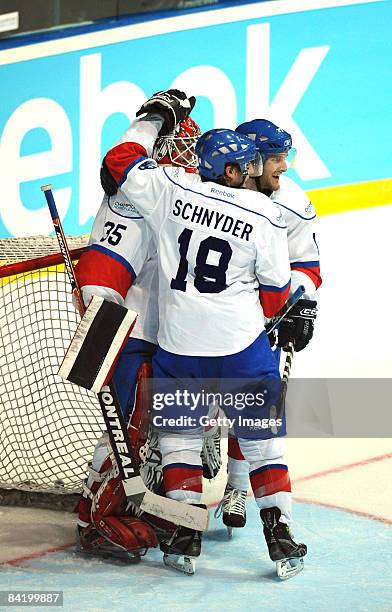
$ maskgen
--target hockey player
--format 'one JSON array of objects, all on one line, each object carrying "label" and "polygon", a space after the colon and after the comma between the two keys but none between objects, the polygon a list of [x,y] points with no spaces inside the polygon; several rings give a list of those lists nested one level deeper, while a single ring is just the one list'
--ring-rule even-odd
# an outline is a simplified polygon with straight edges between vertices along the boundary
[{"label": "hockey player", "polygon": [[[101,179],[105,194],[93,226],[88,246],[77,264],[76,272],[86,306],[93,295],[98,295],[127,307],[139,313],[138,319],[127,343],[120,355],[113,376],[124,416],[129,422],[129,431],[134,447],[147,461],[140,468],[146,485],[158,493],[161,485],[160,455],[154,434],[146,443],[148,408],[148,396],[142,383],[151,375],[151,360],[156,350],[158,325],[158,291],[157,254],[150,229],[139,212],[117,187],[103,165],[101,172]],[[105,432],[96,446],[89,475],[79,504],[78,535],[80,549],[91,554],[102,554],[124,558],[138,555],[149,547],[156,545],[155,532],[143,521],[125,514],[125,499],[113,466],[108,437]],[[189,117],[164,137],[158,138],[154,144],[153,157],[162,165],[183,166],[186,172],[195,172],[197,161],[194,149],[200,130],[196,123]]]},{"label": "hockey player", "polygon": [[[105,164],[122,192],[143,215],[156,236],[159,262],[159,321],[158,348],[153,360],[153,377],[175,380],[179,378],[279,378],[279,371],[264,329],[264,316],[272,317],[285,302],[290,288],[290,272],[287,249],[286,230],[281,213],[266,196],[241,189],[251,163],[255,162],[257,151],[253,142],[238,133],[226,129],[209,131],[198,140],[199,174],[191,179],[179,168],[161,168],[151,159],[152,147],[158,133],[167,133],[190,112],[195,100],[177,90],[157,93],[144,104],[137,115],[146,114],[144,118],[135,121],[113,149],[105,156]],[[202,491],[201,436],[197,427],[189,433],[165,432],[160,434],[165,489],[168,496],[185,503],[200,504]],[[194,570],[194,560],[201,552],[200,533],[180,526],[168,541],[160,543],[166,563],[191,574]],[[248,430],[248,437],[239,439],[240,448],[250,463],[250,477],[256,500],[260,506],[260,474],[269,458],[280,459],[281,438],[254,439]],[[296,544],[284,534],[285,544],[284,557],[293,559],[293,564],[306,554],[306,545]],[[284,562],[280,548],[277,553]]]},{"label": "hockey player", "polygon": [[[248,177],[245,184],[246,188],[263,193],[280,207],[286,222],[291,271],[291,287],[293,292],[299,285],[305,286],[305,294],[280,324],[277,341],[278,346],[275,355],[279,361],[280,347],[284,348],[290,342],[294,343],[295,351],[303,350],[312,338],[314,321],[302,316],[305,311],[314,311],[316,306],[315,293],[321,282],[318,249],[315,236],[315,211],[305,192],[291,179],[283,175],[287,170],[287,157],[293,153],[291,136],[281,128],[264,119],[258,119],[239,125],[236,131],[252,139],[263,158],[263,170],[261,175]],[[249,484],[248,473],[248,466],[235,436],[230,434],[228,442],[228,474],[224,497],[216,512],[218,516],[222,513],[224,524],[228,527],[230,536],[233,527],[243,527],[246,522],[245,501]],[[264,502],[266,506],[277,505],[279,498],[285,497],[287,510],[280,519],[289,526],[291,517],[290,503],[291,491],[289,478],[282,489],[282,474],[287,468],[284,463],[280,464],[273,458],[270,469],[266,464],[263,476],[264,480],[265,494]],[[274,513],[279,516],[277,509]]]}]

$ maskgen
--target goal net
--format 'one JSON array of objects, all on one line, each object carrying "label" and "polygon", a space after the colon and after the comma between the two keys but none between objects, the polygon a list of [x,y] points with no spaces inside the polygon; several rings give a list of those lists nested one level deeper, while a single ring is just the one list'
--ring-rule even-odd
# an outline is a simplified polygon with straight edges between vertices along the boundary
[{"label": "goal net", "polygon": [[[87,463],[91,458],[95,444],[105,427],[96,395],[59,378],[57,372],[78,323],[79,316],[72,303],[70,288],[55,238],[47,237],[0,239],[0,501],[5,504],[5,490],[30,492],[30,499],[36,494],[75,494],[81,490],[81,482],[85,476]],[[87,238],[74,237],[67,239],[73,258],[78,259]]]}]

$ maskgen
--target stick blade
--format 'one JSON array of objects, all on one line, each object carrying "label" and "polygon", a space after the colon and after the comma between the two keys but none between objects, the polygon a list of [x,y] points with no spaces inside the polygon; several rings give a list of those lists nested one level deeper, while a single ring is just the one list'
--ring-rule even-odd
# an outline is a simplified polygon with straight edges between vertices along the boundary
[{"label": "stick blade", "polygon": [[208,526],[209,517],[208,510],[192,505],[183,503],[164,497],[158,495],[148,490],[140,476],[138,476],[123,481],[124,491],[128,501],[132,502],[136,506],[148,513],[157,516],[175,524],[179,525],[200,531],[205,531]]},{"label": "stick blade", "polygon": [[177,525],[183,526],[200,531],[205,531],[208,527],[208,523],[209,517],[208,510],[167,498],[159,496],[147,490],[140,505],[141,509],[153,515],[161,517]]}]

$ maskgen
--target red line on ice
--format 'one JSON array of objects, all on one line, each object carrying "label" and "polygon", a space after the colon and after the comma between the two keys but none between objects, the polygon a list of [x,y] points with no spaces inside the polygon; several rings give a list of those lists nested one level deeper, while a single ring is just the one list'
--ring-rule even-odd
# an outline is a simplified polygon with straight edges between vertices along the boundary
[{"label": "red line on ice", "polygon": [[392,458],[392,453],[388,453],[383,455],[370,458],[349,464],[332,468],[312,474],[298,478],[292,481],[294,484],[321,477],[328,476],[328,475],[341,472],[358,467],[360,467],[376,462],[381,461]]},{"label": "red line on ice", "polygon": [[[383,455],[370,458],[356,462],[332,468],[292,480],[294,484],[317,478],[328,476],[328,475],[341,472],[358,467],[361,467],[376,462],[386,460],[392,458],[392,453],[388,453]],[[310,499],[298,497],[294,497],[295,501],[317,505],[331,508],[361,516],[389,524],[392,524],[392,520],[353,509],[343,507],[325,502],[321,502]],[[0,565],[17,565],[24,561],[43,556],[50,553],[59,552],[74,546],[74,542],[65,545],[48,549],[47,550],[34,553],[14,559],[0,562]],[[216,506],[220,500],[208,504],[209,509]]]}]

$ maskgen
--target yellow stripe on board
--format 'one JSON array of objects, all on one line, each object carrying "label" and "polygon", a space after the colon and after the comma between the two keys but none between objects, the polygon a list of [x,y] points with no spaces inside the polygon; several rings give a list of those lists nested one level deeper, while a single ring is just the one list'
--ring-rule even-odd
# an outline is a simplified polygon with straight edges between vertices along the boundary
[{"label": "yellow stripe on board", "polygon": [[[63,272],[65,273],[65,268],[64,264],[56,264],[56,265],[40,269],[17,273],[18,274],[2,277],[0,277],[0,287],[4,287],[10,284],[19,282],[25,284],[29,281],[40,278],[42,280],[48,279],[56,274]],[[71,293],[70,289],[68,293]]]},{"label": "yellow stripe on board", "polygon": [[392,204],[392,178],[380,180],[312,190],[307,191],[308,195],[315,207],[318,216],[325,215],[334,214],[347,211],[388,205]]}]

